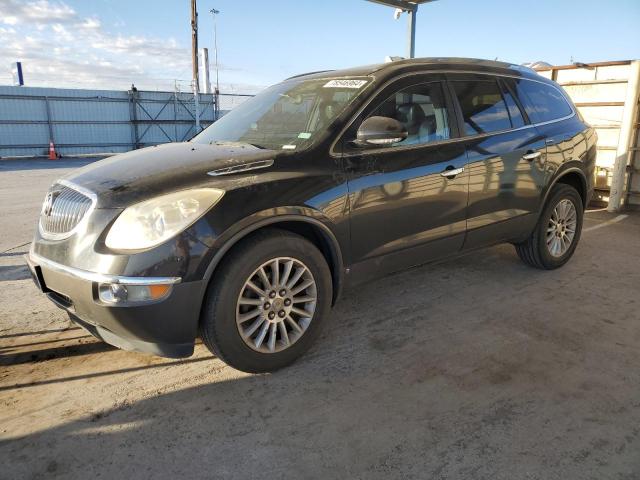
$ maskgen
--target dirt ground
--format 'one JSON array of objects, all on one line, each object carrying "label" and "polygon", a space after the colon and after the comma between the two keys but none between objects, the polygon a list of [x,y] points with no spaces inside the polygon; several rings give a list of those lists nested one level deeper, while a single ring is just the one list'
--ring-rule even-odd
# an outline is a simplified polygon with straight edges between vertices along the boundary
[{"label": "dirt ground", "polygon": [[587,212],[583,237],[573,260],[561,270],[544,273],[521,264],[510,246],[500,246],[435,265],[418,268],[368,284],[346,295],[336,307],[318,344],[294,366],[270,375],[250,375],[231,370],[199,344],[193,357],[180,361],[121,351],[100,342],[68,322],[64,314],[38,293],[22,263],[47,184],[81,162],[0,162],[0,478],[247,478],[586,479],[640,479],[640,214],[612,215],[601,211]]}]

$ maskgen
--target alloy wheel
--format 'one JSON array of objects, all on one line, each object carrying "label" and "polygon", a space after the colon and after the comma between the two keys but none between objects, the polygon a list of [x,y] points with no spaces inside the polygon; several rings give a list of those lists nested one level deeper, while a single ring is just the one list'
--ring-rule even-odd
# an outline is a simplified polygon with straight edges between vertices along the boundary
[{"label": "alloy wheel", "polygon": [[577,226],[577,213],[574,204],[569,200],[565,198],[560,201],[554,209],[549,220],[546,233],[546,242],[549,253],[555,257],[561,257],[568,251],[574,240]]},{"label": "alloy wheel", "polygon": [[317,301],[317,288],[315,280],[309,268],[299,260],[289,257],[277,257],[264,263],[255,270],[245,282],[238,297],[236,311],[236,323],[240,334],[246,345],[260,353],[275,353],[287,349],[302,337],[313,318]]}]

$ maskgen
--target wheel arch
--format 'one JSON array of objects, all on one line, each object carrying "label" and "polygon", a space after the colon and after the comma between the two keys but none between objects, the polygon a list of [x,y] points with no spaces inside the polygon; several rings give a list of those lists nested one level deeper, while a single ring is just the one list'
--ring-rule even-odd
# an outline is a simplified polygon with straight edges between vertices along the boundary
[{"label": "wheel arch", "polygon": [[584,209],[586,209],[588,200],[587,181],[586,177],[582,169],[577,166],[573,166],[565,169],[558,173],[547,189],[541,207],[541,212],[546,204],[549,195],[554,185],[561,183],[569,185],[575,188],[578,192],[582,200]]},{"label": "wheel arch", "polygon": [[207,286],[213,277],[218,266],[229,251],[242,240],[262,230],[269,228],[277,228],[297,234],[307,239],[317,247],[325,258],[331,272],[333,286],[332,299],[332,306],[337,301],[341,293],[344,281],[344,262],[340,245],[333,231],[319,219],[301,214],[284,214],[262,219],[243,227],[228,238],[217,251],[207,268],[204,279]]}]

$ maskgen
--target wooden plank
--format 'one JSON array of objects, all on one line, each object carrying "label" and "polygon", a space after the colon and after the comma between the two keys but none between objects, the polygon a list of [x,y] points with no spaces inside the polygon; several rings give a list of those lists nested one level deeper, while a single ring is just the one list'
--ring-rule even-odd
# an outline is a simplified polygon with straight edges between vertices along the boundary
[{"label": "wooden plank", "polygon": [[596,129],[598,137],[598,148],[603,147],[617,148],[618,143],[619,139],[619,129]]},{"label": "wooden plank", "polygon": [[564,85],[562,86],[576,104],[585,103],[614,102],[619,103],[624,103],[626,96],[626,82],[617,82],[604,84],[598,83]]},{"label": "wooden plank", "polygon": [[594,80],[576,81],[572,81],[561,83],[559,84],[564,87],[569,86],[594,85],[611,84],[628,83],[627,79],[611,79],[607,80]]},{"label": "wooden plank", "polygon": [[608,124],[613,126],[620,127],[623,113],[624,107],[607,107],[598,106],[594,107],[582,107],[578,109],[588,123],[603,125]]},{"label": "wooden plank", "polygon": [[575,103],[576,108],[577,107],[617,107],[624,106],[626,102],[583,102],[579,103]]},{"label": "wooden plank", "polygon": [[588,68],[604,67],[609,66],[614,66],[627,65],[631,64],[631,60],[625,60],[623,61],[615,61],[601,62],[585,64],[576,64],[556,66],[535,68],[536,71],[563,70],[585,68],[585,66]]}]

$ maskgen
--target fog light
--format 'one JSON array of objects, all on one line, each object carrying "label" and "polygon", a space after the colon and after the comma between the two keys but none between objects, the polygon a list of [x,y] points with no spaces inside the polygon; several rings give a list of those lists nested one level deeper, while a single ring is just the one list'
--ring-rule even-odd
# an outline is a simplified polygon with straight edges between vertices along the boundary
[{"label": "fog light", "polygon": [[165,297],[170,293],[171,285],[164,284],[144,285],[132,285],[120,284],[100,283],[98,289],[100,301],[116,305],[127,305],[140,302],[146,302],[159,300]]},{"label": "fog light", "polygon": [[100,299],[105,302],[110,303],[122,303],[127,301],[128,295],[128,291],[126,286],[119,284],[100,284],[99,289]]}]

